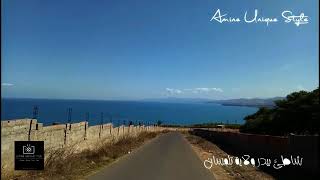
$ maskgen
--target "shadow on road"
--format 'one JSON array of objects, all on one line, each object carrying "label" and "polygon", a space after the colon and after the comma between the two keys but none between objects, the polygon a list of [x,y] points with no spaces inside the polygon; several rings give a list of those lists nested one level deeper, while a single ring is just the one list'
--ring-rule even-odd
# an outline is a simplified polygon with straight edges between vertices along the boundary
[{"label": "shadow on road", "polygon": [[[270,175],[276,179],[316,179],[320,177],[320,173],[318,172],[314,172],[304,169],[303,169],[299,166],[286,166],[280,169],[274,169],[271,164],[271,166],[262,166],[258,168]],[[250,151],[244,151],[229,144],[225,142],[219,141],[213,136],[211,135],[209,131],[202,131],[192,130],[188,132],[190,133],[190,134],[198,136],[211,142],[218,146],[219,148],[231,156],[241,157],[244,155],[250,155],[250,157],[252,157],[256,159],[261,157],[262,152]],[[273,152],[269,152],[269,156],[263,156],[264,158],[268,158],[272,160],[276,159],[280,160],[280,156],[275,156],[281,153]]]}]

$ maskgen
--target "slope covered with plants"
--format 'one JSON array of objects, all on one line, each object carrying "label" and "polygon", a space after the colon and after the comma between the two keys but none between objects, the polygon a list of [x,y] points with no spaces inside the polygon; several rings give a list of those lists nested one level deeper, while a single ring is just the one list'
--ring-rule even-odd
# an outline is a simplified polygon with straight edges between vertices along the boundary
[{"label": "slope covered with plants", "polygon": [[246,133],[264,134],[277,135],[288,135],[289,133],[300,134],[320,134],[320,130],[319,103],[319,87],[311,92],[301,91],[292,93],[287,95],[285,99],[275,101],[276,106],[273,108],[261,108],[255,113],[246,117],[246,123],[240,127],[240,131]]}]

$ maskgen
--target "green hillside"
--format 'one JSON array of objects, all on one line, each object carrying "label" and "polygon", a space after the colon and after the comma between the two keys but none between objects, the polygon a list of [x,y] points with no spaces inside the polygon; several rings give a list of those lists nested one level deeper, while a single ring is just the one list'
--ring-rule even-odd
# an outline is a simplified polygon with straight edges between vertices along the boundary
[{"label": "green hillside", "polygon": [[245,118],[246,122],[240,129],[241,132],[250,133],[262,134],[279,135],[286,135],[290,133],[299,134],[319,134],[320,130],[319,105],[319,86],[318,88],[310,92],[303,91],[291,93],[284,99],[275,101],[276,106],[273,108],[261,108],[254,114],[250,115]]}]

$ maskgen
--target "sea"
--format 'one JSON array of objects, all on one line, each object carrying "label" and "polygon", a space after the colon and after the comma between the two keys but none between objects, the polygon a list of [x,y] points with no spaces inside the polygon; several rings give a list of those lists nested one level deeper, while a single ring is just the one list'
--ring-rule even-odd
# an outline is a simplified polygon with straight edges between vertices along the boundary
[{"label": "sea", "polygon": [[76,100],[42,99],[3,98],[1,101],[1,120],[7,120],[36,117],[39,122],[45,125],[50,125],[54,123],[65,123],[69,122],[73,123],[87,120],[90,125],[96,125],[102,123],[107,123],[112,122],[116,126],[129,123],[130,120],[133,124],[143,123],[144,124],[154,124],[160,121],[164,124],[183,125],[188,125],[206,123],[216,123],[243,124],[245,116],[255,113],[258,109],[254,107],[225,106],[218,104],[203,102],[185,102],[181,103],[167,102],[126,101],[94,100]]}]

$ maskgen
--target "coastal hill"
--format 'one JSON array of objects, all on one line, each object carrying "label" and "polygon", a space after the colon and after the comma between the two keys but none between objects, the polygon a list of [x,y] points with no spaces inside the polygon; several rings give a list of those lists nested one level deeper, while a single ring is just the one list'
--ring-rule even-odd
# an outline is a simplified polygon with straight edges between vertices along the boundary
[{"label": "coastal hill", "polygon": [[275,106],[275,102],[274,101],[286,99],[283,97],[275,97],[273,98],[265,98],[267,99],[259,98],[244,98],[236,99],[222,100],[218,100],[208,101],[208,103],[215,103],[220,104],[226,106],[241,106],[258,107],[273,107]]},{"label": "coastal hill", "polygon": [[220,104],[226,106],[239,106],[258,107],[274,107],[275,105],[274,101],[286,99],[284,98],[286,97],[263,98],[243,98],[235,99],[219,100],[215,100],[203,98],[181,98],[173,97],[169,97],[167,98],[149,99],[145,99],[142,101],[155,102],[175,103],[209,103]]},{"label": "coastal hill", "polygon": [[319,111],[319,88],[309,92],[305,91],[294,92],[286,96],[286,99],[282,100],[275,101],[275,107],[271,108],[266,108],[262,107],[255,113],[246,117],[245,116],[246,123],[240,128],[240,132],[257,134],[280,135],[288,135],[289,133],[300,134],[320,134]]}]

